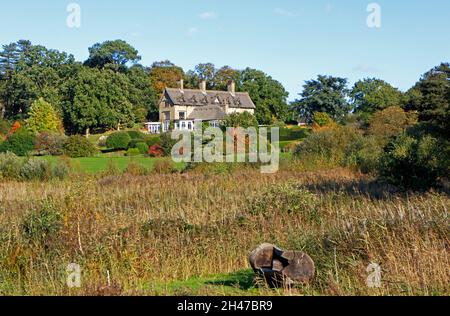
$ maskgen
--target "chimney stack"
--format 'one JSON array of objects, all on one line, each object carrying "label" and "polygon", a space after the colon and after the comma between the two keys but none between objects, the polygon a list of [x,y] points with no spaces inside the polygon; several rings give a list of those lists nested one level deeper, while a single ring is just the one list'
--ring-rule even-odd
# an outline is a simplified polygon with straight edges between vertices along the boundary
[{"label": "chimney stack", "polygon": [[200,84],[200,90],[204,93],[206,93],[206,81],[204,80],[202,80]]},{"label": "chimney stack", "polygon": [[234,96],[236,91],[234,90],[236,90],[235,87],[235,82],[231,80],[231,81],[228,82],[228,92],[229,92]]},{"label": "chimney stack", "polygon": [[184,89],[184,80],[182,79],[180,79],[178,84],[179,86],[179,88],[182,92]]}]

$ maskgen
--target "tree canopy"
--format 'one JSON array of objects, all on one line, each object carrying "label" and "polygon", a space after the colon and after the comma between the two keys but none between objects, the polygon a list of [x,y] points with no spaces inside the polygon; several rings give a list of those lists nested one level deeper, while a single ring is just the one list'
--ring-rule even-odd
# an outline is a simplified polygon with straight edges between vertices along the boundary
[{"label": "tree canopy", "polygon": [[450,134],[450,63],[442,63],[441,65],[437,66],[423,75],[413,88],[408,91],[407,96],[407,101],[405,107],[408,110],[417,111],[419,114],[419,120],[423,122],[428,122],[438,127],[449,136]]},{"label": "tree canopy", "polygon": [[360,114],[369,116],[378,111],[384,110],[389,107],[398,107],[402,106],[403,98],[402,92],[392,86],[388,83],[382,80],[374,78],[366,79],[356,82],[350,93],[351,101],[353,102],[353,106],[356,112]]},{"label": "tree canopy", "polygon": [[29,112],[29,116],[26,121],[28,130],[36,134],[42,132],[57,132],[63,128],[57,113],[51,104],[47,102],[42,98],[38,98],[32,105]]},{"label": "tree canopy", "polygon": [[150,67],[149,71],[149,75],[157,98],[161,97],[163,92],[166,87],[172,88],[176,88],[178,84],[179,80],[184,78],[184,70],[180,67],[177,66],[168,60],[164,61],[156,62]]},{"label": "tree canopy", "polygon": [[102,43],[97,43],[89,48],[89,57],[85,64],[91,67],[104,68],[109,65],[116,71],[123,71],[128,63],[136,64],[141,58],[138,53],[136,49],[124,41],[122,40],[116,40],[114,41],[106,41]]},{"label": "tree canopy", "polygon": [[312,122],[315,112],[321,112],[326,113],[331,116],[334,120],[339,121],[353,109],[347,99],[348,94],[347,79],[336,77],[319,75],[316,80],[307,81],[303,87],[303,92],[300,94],[301,98],[297,100],[292,104],[301,117],[305,118],[308,122]]},{"label": "tree canopy", "polygon": [[288,112],[287,96],[289,95],[281,83],[259,70],[248,68],[240,72],[240,81],[238,85],[238,90],[248,92],[256,106],[256,118],[260,124],[271,124],[278,120],[283,121],[286,119]]},{"label": "tree canopy", "polygon": [[337,122],[344,122],[346,116],[354,112],[359,124],[362,118],[368,129],[374,115],[383,110],[402,107],[409,115],[417,112],[419,121],[449,134],[450,110],[450,63],[443,63],[428,71],[407,93],[403,93],[383,80],[375,78],[366,78],[355,83],[352,89],[348,89],[348,81],[344,78],[320,75],[315,79],[306,81],[299,98],[289,107],[287,103],[288,93],[280,82],[259,69],[247,68],[241,70],[226,66],[219,68],[212,63],[200,63],[188,72],[168,60],[153,63],[150,68],[139,64],[141,57],[136,49],[123,40],[106,41],[89,47],[89,58],[83,63],[77,62],[73,56],[67,53],[33,44],[25,39],[2,46],[0,53],[0,118],[5,118],[9,121],[26,120],[35,132],[48,129],[54,123],[45,122],[46,127],[41,126],[39,115],[63,119],[64,130],[70,133],[83,133],[93,130],[115,129],[141,123],[146,120],[159,120],[158,101],[165,87],[177,87],[179,79],[184,79],[186,88],[198,88],[200,81],[207,80],[207,89],[226,90],[229,82],[233,79],[237,92],[248,92],[256,106],[255,116],[259,124],[271,124],[299,117],[312,123],[315,113],[324,113]]}]

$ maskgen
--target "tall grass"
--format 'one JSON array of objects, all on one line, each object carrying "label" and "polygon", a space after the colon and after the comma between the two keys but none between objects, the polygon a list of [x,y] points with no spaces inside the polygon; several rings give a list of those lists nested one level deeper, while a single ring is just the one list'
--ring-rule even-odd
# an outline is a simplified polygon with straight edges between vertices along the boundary
[{"label": "tall grass", "polygon": [[[229,173],[205,173],[195,170],[182,174],[173,174],[85,176],[55,183],[3,181],[0,186],[0,295],[101,295],[230,294],[226,287],[207,281],[225,276],[237,278],[232,293],[247,294],[365,295],[449,295],[448,216],[449,197],[445,194],[434,192],[419,195],[399,193],[393,187],[371,182],[370,178],[343,169],[306,173],[285,170],[273,175],[261,175],[258,170],[241,168]],[[310,285],[285,292],[259,288],[239,278],[248,278],[248,253],[262,242],[272,242],[284,248],[304,250],[316,261],[317,279]],[[82,267],[82,287],[70,290],[66,285],[66,266],[75,262]],[[366,268],[372,261],[382,266],[382,286],[377,289],[368,289]]]}]

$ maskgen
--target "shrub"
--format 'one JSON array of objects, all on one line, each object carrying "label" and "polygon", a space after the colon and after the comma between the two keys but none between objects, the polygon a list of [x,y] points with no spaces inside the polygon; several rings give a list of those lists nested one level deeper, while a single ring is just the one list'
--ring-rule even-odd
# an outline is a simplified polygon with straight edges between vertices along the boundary
[{"label": "shrub", "polygon": [[5,120],[0,118],[0,135],[7,135],[10,129],[10,124]]},{"label": "shrub", "polygon": [[64,145],[66,141],[67,137],[63,135],[52,133],[46,132],[42,132],[36,136],[35,141],[35,149],[38,155],[45,155],[58,156],[63,155],[64,149]]},{"label": "shrub", "polygon": [[170,133],[165,133],[161,135],[161,139],[160,146],[162,149],[164,157],[165,156],[171,156],[172,149],[178,141],[173,139],[172,138]]},{"label": "shrub", "polygon": [[146,144],[145,143],[145,141],[141,139],[132,139],[129,144],[128,147],[129,148],[137,148],[137,144],[142,143]]},{"label": "shrub", "polygon": [[126,174],[129,174],[135,176],[143,176],[147,174],[147,169],[138,163],[134,161],[131,161],[128,165],[126,170],[125,171]]},{"label": "shrub", "polygon": [[110,135],[107,140],[106,143],[107,148],[115,150],[126,150],[128,147],[131,140],[131,138],[127,132],[117,132]]},{"label": "shrub", "polygon": [[313,125],[316,126],[321,127],[325,127],[325,126],[334,124],[334,122],[332,118],[326,113],[322,112],[317,112],[315,113],[314,114],[313,121]]},{"label": "shrub", "polygon": [[146,143],[142,142],[141,142],[136,144],[135,148],[139,150],[140,154],[147,154],[149,150],[149,147]]},{"label": "shrub", "polygon": [[24,219],[21,226],[22,232],[26,239],[32,242],[48,246],[51,241],[56,239],[57,236],[63,226],[63,215],[59,212],[51,201],[46,200],[42,204],[40,211],[29,213]]},{"label": "shrub", "polygon": [[87,157],[93,156],[97,151],[94,145],[86,138],[80,135],[75,135],[68,138],[65,143],[63,149],[64,147],[64,154],[72,158]]},{"label": "shrub", "polygon": [[386,146],[385,151],[381,159],[380,168],[380,175],[389,182],[405,189],[411,189],[418,190],[431,188],[439,185],[439,179],[448,177],[450,162],[450,145],[448,141],[435,138],[429,135],[413,136],[403,133],[398,137]]},{"label": "shrub", "polygon": [[145,136],[145,134],[139,131],[127,131],[127,133],[130,137],[132,139],[136,139],[136,140],[138,139],[142,141],[146,140],[145,139],[146,134]]},{"label": "shrub", "polygon": [[402,108],[398,107],[390,107],[386,109],[378,112],[373,115],[369,121],[368,134],[374,136],[379,143],[383,146],[387,145],[390,139],[400,134],[405,131],[407,127],[415,123],[416,119],[414,115],[406,113]]},{"label": "shrub", "polygon": [[176,172],[176,169],[174,164],[172,160],[166,159],[159,159],[161,160],[156,160],[153,168],[153,172],[159,174],[167,174]]},{"label": "shrub", "polygon": [[126,153],[126,156],[139,156],[141,154],[139,150],[140,149],[134,148],[129,148]]},{"label": "shrub", "polygon": [[35,138],[33,134],[23,129],[19,129],[13,134],[8,137],[5,142],[0,145],[0,152],[11,152],[19,156],[26,156],[30,152],[34,150],[34,142]]},{"label": "shrub", "polygon": [[364,173],[375,173],[378,171],[380,159],[383,152],[383,148],[379,145],[374,137],[362,137],[353,147],[352,153],[345,159],[344,165],[357,168]]},{"label": "shrub", "polygon": [[67,159],[60,159],[53,165],[52,170],[52,177],[60,180],[64,180],[70,173],[71,168],[70,165],[70,161]]},{"label": "shrub", "polygon": [[149,148],[148,153],[150,157],[163,157],[164,155],[164,151],[160,145],[154,145]]},{"label": "shrub", "polygon": [[23,159],[22,159],[18,157],[13,153],[9,152],[5,153],[0,153],[0,178],[9,179],[19,179],[20,177],[20,171],[22,167],[23,163]]},{"label": "shrub", "polygon": [[295,155],[302,158],[315,159],[319,158],[322,160],[328,161],[337,166],[345,157],[347,148],[359,138],[362,137],[356,130],[344,127],[338,127],[330,130],[322,130],[314,132],[299,145],[295,151]]},{"label": "shrub", "polygon": [[296,149],[294,153],[296,157],[300,159],[304,164],[309,164],[313,167],[335,167],[339,166],[359,168],[367,172],[372,171],[377,165],[379,156],[377,153],[381,152],[381,148],[372,139],[364,137],[362,133],[356,129],[351,127],[342,127],[338,126],[333,128],[317,130],[302,142]]},{"label": "shrub", "polygon": [[107,163],[106,169],[102,172],[102,176],[108,177],[111,176],[116,176],[122,174],[122,170],[120,169],[118,165],[114,159],[110,158]]},{"label": "shrub", "polygon": [[240,127],[245,128],[252,127],[256,127],[258,126],[258,122],[255,116],[247,112],[243,112],[245,113],[235,113],[228,115],[222,123],[222,127],[224,128],[231,127]]},{"label": "shrub", "polygon": [[42,180],[40,181],[48,180],[52,176],[51,171],[51,167],[49,162],[43,160],[33,159],[29,159],[21,168],[20,173],[20,177],[25,180]]},{"label": "shrub", "polygon": [[148,146],[151,147],[151,146],[159,144],[161,142],[161,138],[159,136],[157,137],[151,136],[153,137],[148,137],[145,141]]},{"label": "shrub", "polygon": [[20,129],[21,129],[22,126],[19,121],[17,121],[13,123],[9,132],[9,135],[11,135],[15,133]]}]

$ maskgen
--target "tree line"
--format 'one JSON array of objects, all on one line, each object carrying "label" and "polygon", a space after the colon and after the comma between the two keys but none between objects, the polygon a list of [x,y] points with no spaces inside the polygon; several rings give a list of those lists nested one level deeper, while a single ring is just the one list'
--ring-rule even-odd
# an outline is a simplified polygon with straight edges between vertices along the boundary
[{"label": "tree line", "polygon": [[0,54],[0,116],[9,120],[24,120],[37,110],[32,109],[32,104],[46,102],[50,104],[61,121],[61,126],[68,134],[74,134],[128,127],[150,120],[158,120],[158,102],[164,87],[177,87],[179,79],[184,79],[186,88],[197,88],[201,80],[206,80],[208,89],[224,90],[230,80],[235,81],[237,91],[247,91],[257,107],[255,116],[259,124],[273,124],[294,121],[300,118],[312,123],[315,113],[326,113],[337,122],[343,122],[351,116],[364,123],[376,112],[396,105],[408,111],[417,111],[421,120],[431,122],[444,132],[448,133],[450,91],[449,87],[450,63],[441,64],[429,71],[408,91],[404,93],[383,80],[372,78],[360,80],[351,88],[346,78],[321,75],[305,83],[297,100],[288,103],[288,93],[281,83],[262,71],[250,68],[240,70],[227,66],[217,68],[213,63],[202,63],[187,71],[167,60],[153,63],[149,68],[140,64],[141,57],[136,49],[122,40],[108,41],[96,44],[89,48],[89,58],[83,62],[76,61],[73,55],[32,43],[26,40],[4,45]]}]

